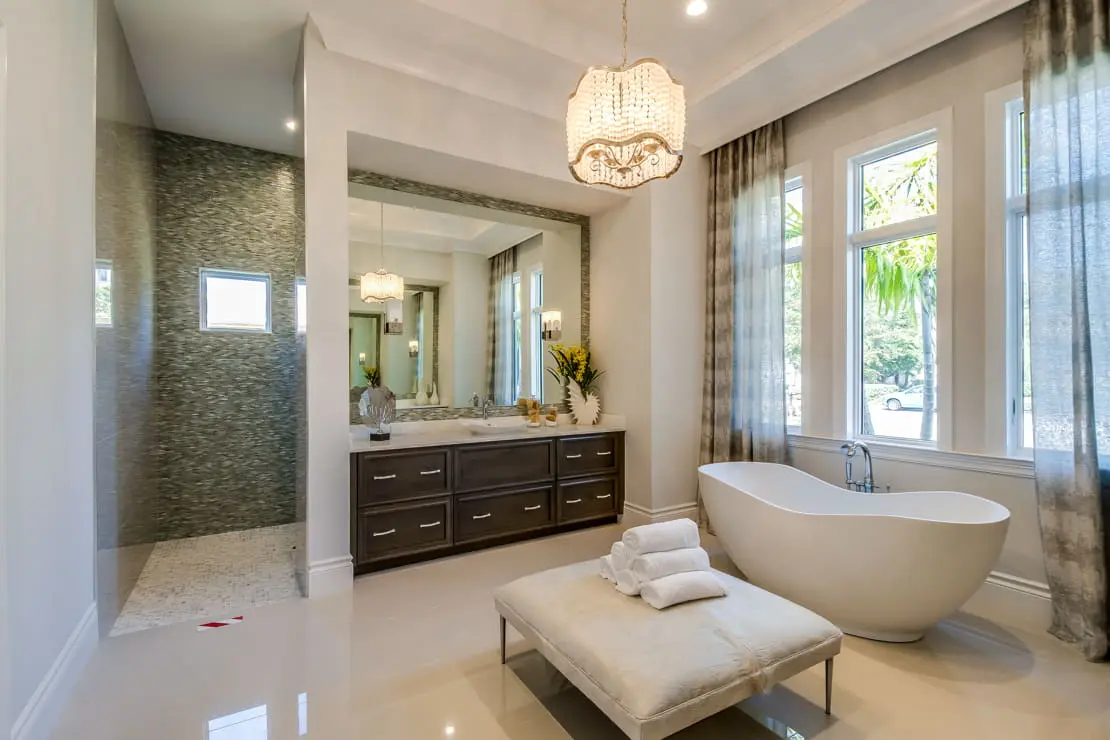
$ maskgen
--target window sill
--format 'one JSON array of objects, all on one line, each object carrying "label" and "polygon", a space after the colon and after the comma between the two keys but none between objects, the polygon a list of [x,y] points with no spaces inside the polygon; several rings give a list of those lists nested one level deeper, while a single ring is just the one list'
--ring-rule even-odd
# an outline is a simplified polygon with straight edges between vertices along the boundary
[{"label": "window sill", "polygon": [[[875,459],[984,473],[1030,479],[1034,477],[1033,459],[1025,457],[1003,457],[970,453],[942,451],[932,447],[883,441],[866,440]],[[841,455],[840,447],[845,440],[790,434],[788,438],[789,446],[794,449],[828,453]]]}]

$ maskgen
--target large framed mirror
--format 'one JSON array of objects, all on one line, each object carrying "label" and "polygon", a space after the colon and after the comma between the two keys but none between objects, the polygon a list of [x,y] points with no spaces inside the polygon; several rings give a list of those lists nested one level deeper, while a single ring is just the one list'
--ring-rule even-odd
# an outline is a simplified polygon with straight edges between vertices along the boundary
[{"label": "large framed mirror", "polygon": [[[351,169],[349,179],[350,354],[352,423],[358,423],[357,402],[372,372],[398,396],[398,420],[457,418],[481,414],[488,398],[493,415],[517,414],[519,399],[535,398],[544,404],[564,405],[562,386],[547,370],[552,364],[548,349],[551,343],[589,345],[589,217]],[[404,300],[362,301],[360,277],[382,269],[404,280]]]}]

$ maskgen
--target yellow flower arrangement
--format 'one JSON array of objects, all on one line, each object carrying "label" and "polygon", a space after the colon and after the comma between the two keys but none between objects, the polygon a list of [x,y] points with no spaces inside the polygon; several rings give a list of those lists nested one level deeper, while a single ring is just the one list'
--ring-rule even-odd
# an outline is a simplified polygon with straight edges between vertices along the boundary
[{"label": "yellow flower arrangement", "polygon": [[592,357],[590,351],[584,346],[576,345],[568,347],[561,344],[555,344],[550,347],[549,351],[556,364],[556,368],[548,368],[548,372],[561,383],[565,383],[571,380],[575,381],[584,393],[590,392],[603,373],[592,366]]}]

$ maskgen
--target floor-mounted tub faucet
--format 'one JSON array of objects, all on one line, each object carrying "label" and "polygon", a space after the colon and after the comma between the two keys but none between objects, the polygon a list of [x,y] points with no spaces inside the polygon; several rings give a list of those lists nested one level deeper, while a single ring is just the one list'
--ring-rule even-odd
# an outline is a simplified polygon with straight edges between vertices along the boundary
[{"label": "floor-mounted tub faucet", "polygon": [[[843,444],[840,449],[845,456],[845,488],[867,493],[874,493],[874,483],[872,459],[870,449],[866,443],[859,441],[851,441]],[[852,474],[853,459],[858,451],[862,453],[864,460],[864,476],[862,481],[854,480]]]}]

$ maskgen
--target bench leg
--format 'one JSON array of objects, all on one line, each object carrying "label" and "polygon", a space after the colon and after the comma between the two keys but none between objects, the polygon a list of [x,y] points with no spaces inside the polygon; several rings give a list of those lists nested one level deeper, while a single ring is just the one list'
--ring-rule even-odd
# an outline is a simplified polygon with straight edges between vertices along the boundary
[{"label": "bench leg", "polygon": [[502,615],[500,618],[500,656],[502,665],[506,664],[506,620]]},{"label": "bench leg", "polygon": [[832,692],[833,672],[833,659],[831,658],[825,661],[825,676],[826,680],[825,695],[825,715],[831,715]]}]

